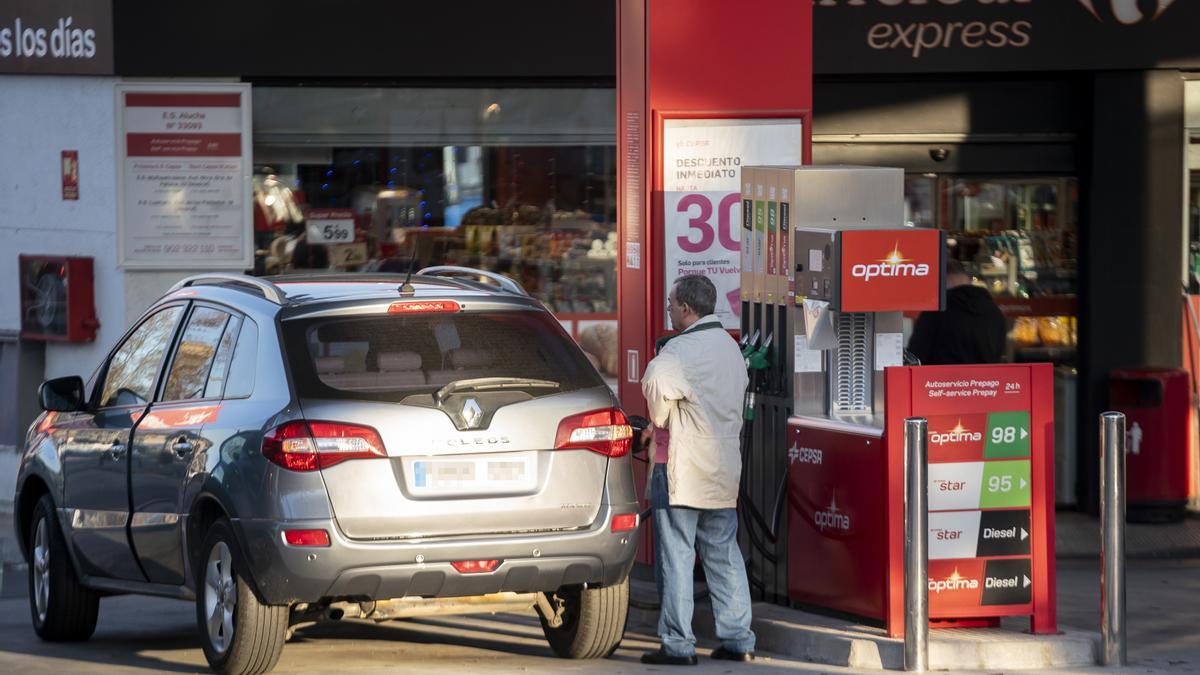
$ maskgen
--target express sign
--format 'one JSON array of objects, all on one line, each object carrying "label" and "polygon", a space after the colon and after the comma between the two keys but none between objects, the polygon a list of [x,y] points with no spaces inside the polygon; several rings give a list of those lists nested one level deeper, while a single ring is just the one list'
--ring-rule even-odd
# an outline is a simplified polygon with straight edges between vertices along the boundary
[{"label": "express sign", "polygon": [[840,272],[838,308],[844,312],[906,311],[940,310],[944,299],[944,278],[942,274],[942,258],[944,247],[944,234],[938,229],[890,229],[886,230],[846,230],[838,233],[839,268]]}]

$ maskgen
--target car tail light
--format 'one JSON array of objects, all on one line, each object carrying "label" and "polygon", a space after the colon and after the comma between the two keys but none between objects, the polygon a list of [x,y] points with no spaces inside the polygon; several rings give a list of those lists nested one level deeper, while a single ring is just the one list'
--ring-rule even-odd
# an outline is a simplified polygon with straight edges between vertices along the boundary
[{"label": "car tail light", "polygon": [[330,540],[328,532],[322,529],[312,529],[308,530],[284,530],[284,538],[287,544],[294,546],[321,547],[326,547],[330,546]]},{"label": "car tail light", "polygon": [[262,454],[281,467],[295,471],[312,471],[327,468],[346,460],[355,459],[382,458],[387,456],[383,442],[375,429],[367,426],[328,422],[304,421],[292,421],[273,429],[264,436],[262,444]]},{"label": "car tail light", "polygon": [[614,408],[574,415],[563,419],[558,426],[555,443],[555,449],[588,449],[614,458],[623,456],[630,451],[633,432],[624,414],[618,409]]},{"label": "car tail light", "polygon": [[490,560],[467,560],[451,562],[451,566],[460,573],[464,574],[483,573],[492,572],[502,561],[495,559]]},{"label": "car tail light", "polygon": [[631,530],[635,530],[638,526],[639,514],[634,513],[630,514],[620,514],[613,517],[611,523],[611,532],[622,532]]},{"label": "car tail light", "polygon": [[400,301],[392,303],[387,310],[389,314],[443,313],[461,312],[461,306],[457,301],[449,300],[423,301],[419,299],[410,301]]}]

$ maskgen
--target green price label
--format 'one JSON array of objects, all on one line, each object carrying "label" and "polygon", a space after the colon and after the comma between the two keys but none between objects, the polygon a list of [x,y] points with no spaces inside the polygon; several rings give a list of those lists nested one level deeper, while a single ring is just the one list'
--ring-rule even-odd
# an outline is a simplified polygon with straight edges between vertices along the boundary
[{"label": "green price label", "polygon": [[1029,457],[1031,453],[1031,430],[1030,415],[1028,411],[988,413],[985,458],[1006,458]]},{"label": "green price label", "polygon": [[984,463],[983,481],[980,498],[980,509],[1031,506],[1031,466],[1028,460],[1022,461],[1001,461]]}]

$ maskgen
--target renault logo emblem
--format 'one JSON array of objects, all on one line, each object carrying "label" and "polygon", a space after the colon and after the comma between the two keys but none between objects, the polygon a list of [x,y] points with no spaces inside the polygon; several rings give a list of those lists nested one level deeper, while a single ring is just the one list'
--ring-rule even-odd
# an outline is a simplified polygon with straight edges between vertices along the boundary
[{"label": "renault logo emblem", "polygon": [[474,398],[467,398],[463,404],[462,417],[465,423],[468,428],[475,428],[482,419],[484,413]]}]

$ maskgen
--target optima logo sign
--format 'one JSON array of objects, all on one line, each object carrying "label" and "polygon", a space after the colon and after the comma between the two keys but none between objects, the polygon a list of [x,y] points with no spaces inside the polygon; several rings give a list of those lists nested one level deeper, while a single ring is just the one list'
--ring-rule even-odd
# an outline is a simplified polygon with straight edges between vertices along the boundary
[{"label": "optima logo sign", "polygon": [[973,442],[981,442],[983,437],[981,433],[968,430],[963,427],[960,420],[957,425],[952,429],[946,432],[930,431],[929,438],[930,443],[939,446],[943,446],[949,444]]},{"label": "optima logo sign", "polygon": [[945,591],[974,590],[979,589],[979,580],[961,576],[956,567],[952,575],[944,579],[929,579],[928,584],[928,591],[939,594]]},{"label": "optima logo sign", "polygon": [[930,273],[930,268],[928,264],[922,263],[915,263],[904,258],[899,249],[899,244],[897,241],[891,252],[884,258],[874,263],[859,263],[852,266],[851,275],[868,283],[874,278],[881,277],[885,278],[894,277],[927,277]]},{"label": "optima logo sign", "polygon": [[839,285],[835,297],[840,312],[907,311],[938,310],[942,301],[940,265],[943,251],[943,232],[925,228],[897,228],[877,230],[845,230],[837,233]]},{"label": "optima logo sign", "polygon": [[822,532],[827,528],[844,531],[849,531],[851,522],[850,517],[839,509],[836,502],[836,498],[833,498],[826,510],[814,512],[814,522]]}]

